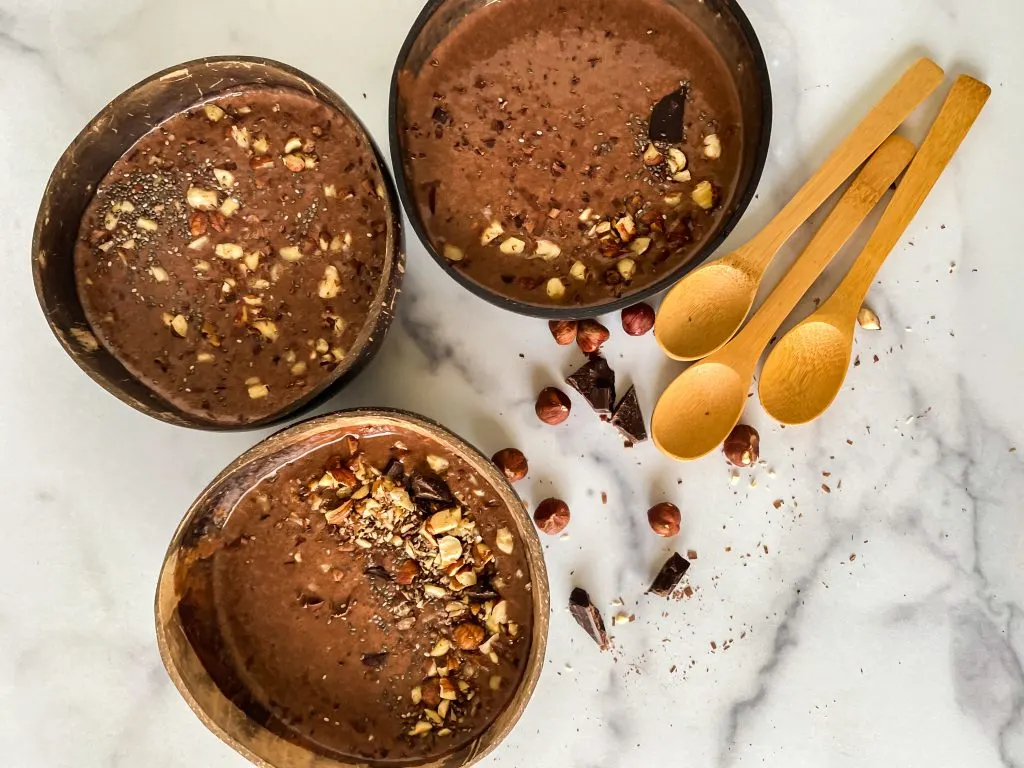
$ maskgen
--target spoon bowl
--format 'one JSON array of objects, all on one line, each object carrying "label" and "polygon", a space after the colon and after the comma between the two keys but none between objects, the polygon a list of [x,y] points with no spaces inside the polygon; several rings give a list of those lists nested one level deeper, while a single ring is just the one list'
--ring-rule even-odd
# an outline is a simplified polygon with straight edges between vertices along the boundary
[{"label": "spoon bowl", "polygon": [[658,448],[669,456],[681,460],[696,459],[713,451],[738,421],[746,404],[750,378],[729,364],[707,361],[692,366],[675,379],[659,400],[652,416],[652,436]]},{"label": "spoon bowl", "polygon": [[687,361],[703,358],[717,350],[735,335],[752,307],[760,280],[727,257],[695,270],[672,289],[666,297],[655,323],[655,335],[665,354],[676,360]]},{"label": "spoon bowl", "polygon": [[839,393],[847,373],[851,356],[852,327],[846,332],[829,322],[813,320],[800,324],[783,337],[766,360],[760,376],[759,393],[763,406],[778,422],[789,425],[803,424],[813,419],[829,407]]}]

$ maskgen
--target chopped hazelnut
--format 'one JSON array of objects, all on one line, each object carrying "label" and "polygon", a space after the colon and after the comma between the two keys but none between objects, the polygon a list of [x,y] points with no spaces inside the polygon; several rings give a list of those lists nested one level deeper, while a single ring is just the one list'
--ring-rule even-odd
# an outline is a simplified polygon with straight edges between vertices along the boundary
[{"label": "chopped hazelnut", "polygon": [[204,109],[205,116],[212,122],[217,122],[223,118],[225,114],[224,110],[215,104],[205,104]]},{"label": "chopped hazelnut", "polygon": [[267,396],[269,393],[269,389],[266,384],[258,383],[256,384],[248,385],[248,394],[251,399],[260,399]]},{"label": "chopped hazelnut", "polygon": [[651,167],[657,166],[663,162],[664,158],[657,148],[651,143],[646,149],[643,154],[643,161],[646,166]]},{"label": "chopped hazelnut", "polygon": [[687,168],[687,159],[684,153],[677,148],[672,148],[668,150],[668,164],[670,173],[673,175],[682,171]]},{"label": "chopped hazelnut", "polygon": [[627,242],[632,239],[636,231],[634,219],[630,216],[626,215],[617,220],[615,224],[615,229],[622,241]]},{"label": "chopped hazelnut", "polygon": [[691,194],[692,198],[696,204],[705,210],[709,210],[714,207],[715,201],[715,196],[714,189],[709,181],[701,181],[694,189]]},{"label": "chopped hazelnut", "polygon": [[551,240],[541,239],[536,242],[536,249],[535,253],[537,257],[547,261],[551,261],[557,258],[561,253],[561,248]]},{"label": "chopped hazelnut", "polygon": [[488,245],[505,232],[499,221],[492,221],[483,231],[480,238],[481,245]]},{"label": "chopped hazelnut", "polygon": [[220,243],[215,246],[215,255],[222,259],[231,260],[236,260],[242,257],[244,253],[242,246],[232,243]]},{"label": "chopped hazelnut", "polygon": [[320,298],[325,299],[335,298],[339,294],[341,287],[341,281],[339,271],[332,263],[325,267],[324,278],[319,282],[318,289],[318,294]]},{"label": "chopped hazelnut", "polygon": [[565,286],[560,278],[552,277],[546,282],[546,293],[550,299],[558,300],[565,296]]},{"label": "chopped hazelnut", "polygon": [[263,337],[272,342],[277,340],[279,334],[276,323],[268,319],[260,319],[252,322],[252,325]]},{"label": "chopped hazelnut", "polygon": [[652,240],[650,237],[637,237],[630,245],[630,251],[639,256],[644,254],[650,247]]},{"label": "chopped hazelnut", "polygon": [[227,170],[226,169],[214,168],[213,171],[215,177],[218,183],[221,187],[228,188],[232,187],[235,182],[234,174]]},{"label": "chopped hazelnut", "polygon": [[503,527],[497,530],[495,538],[495,544],[499,551],[510,556],[514,550],[514,539],[512,534],[508,529]]},{"label": "chopped hazelnut", "polygon": [[188,324],[186,319],[183,315],[177,314],[170,320],[170,326],[173,332],[178,336],[184,338],[187,336],[188,330]]},{"label": "chopped hazelnut", "polygon": [[499,247],[499,250],[503,253],[509,255],[516,255],[521,254],[525,251],[526,243],[522,239],[515,237],[509,237],[503,241]]},{"label": "chopped hazelnut", "polygon": [[193,208],[200,210],[215,210],[218,206],[218,195],[216,191],[203,189],[198,187],[191,187],[187,190],[186,197],[187,203]]},{"label": "chopped hazelnut", "polygon": [[881,330],[880,319],[875,312],[866,306],[862,306],[857,315],[857,321],[860,327],[866,330]]},{"label": "chopped hazelnut", "polygon": [[450,243],[445,243],[443,251],[444,256],[448,261],[457,262],[463,260],[464,256],[463,250]]},{"label": "chopped hazelnut", "polygon": [[159,266],[154,265],[149,268],[150,275],[158,282],[166,282],[169,280],[169,276],[166,270]]},{"label": "chopped hazelnut", "polygon": [[456,626],[453,632],[453,638],[457,647],[463,650],[476,650],[484,640],[485,634],[484,628],[472,622],[468,622]]},{"label": "chopped hazelnut", "polygon": [[298,247],[294,246],[285,246],[278,250],[280,257],[286,261],[293,262],[300,260],[302,257],[302,253]]},{"label": "chopped hazelnut", "polygon": [[586,281],[587,277],[587,266],[581,261],[577,259],[570,268],[569,273],[572,278],[578,281]]},{"label": "chopped hazelnut", "polygon": [[703,142],[704,146],[703,151],[704,156],[709,159],[717,159],[721,157],[721,143],[717,134],[710,134],[704,138]]},{"label": "chopped hazelnut", "polygon": [[630,281],[633,277],[636,271],[637,265],[636,261],[632,258],[626,257],[618,261],[615,268],[625,281]]}]

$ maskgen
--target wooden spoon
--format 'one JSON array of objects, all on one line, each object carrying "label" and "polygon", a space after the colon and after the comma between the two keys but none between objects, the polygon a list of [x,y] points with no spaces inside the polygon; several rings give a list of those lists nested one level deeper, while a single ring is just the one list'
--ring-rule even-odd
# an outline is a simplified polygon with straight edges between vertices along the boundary
[{"label": "wooden spoon", "polygon": [[756,364],[772,335],[831,260],[863,221],[914,156],[915,146],[903,137],[891,136],[880,147],[851,185],[808,246],[744,329],[723,347],[684,371],[661,396],[652,417],[652,435],[657,446],[671,457],[683,460],[695,459],[710,452],[724,440],[738,421],[746,403]]},{"label": "wooden spoon", "polygon": [[765,271],[782,246],[809,217],[881,144],[943,80],[944,72],[932,61],[925,58],[916,62],[833,153],[786,206],[754,239],[731,254],[693,271],[677,284],[666,296],[657,315],[654,335],[667,355],[677,360],[696,360],[718,349],[734,335],[748,314]]},{"label": "wooden spoon", "polygon": [[766,359],[760,378],[759,393],[763,406],[772,417],[784,424],[801,424],[814,419],[826,410],[840,391],[850,363],[856,317],[866,294],[879,268],[904,232],[974,123],[990,95],[990,87],[968,76],[960,76],[954,85],[937,118],[869,241],[842,283],[822,306],[783,337]]}]

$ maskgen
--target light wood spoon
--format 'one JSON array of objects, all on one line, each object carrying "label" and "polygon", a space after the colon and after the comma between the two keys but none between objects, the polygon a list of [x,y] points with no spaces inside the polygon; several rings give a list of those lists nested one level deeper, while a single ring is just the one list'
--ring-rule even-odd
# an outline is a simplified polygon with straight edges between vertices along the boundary
[{"label": "light wood spoon", "polygon": [[777,216],[752,240],[731,254],[695,270],[685,277],[666,295],[656,318],[655,335],[666,355],[678,360],[696,360],[718,349],[736,333],[749,312],[766,269],[786,241],[822,204],[942,82],[945,73],[932,61],[925,58],[916,62],[833,153]]},{"label": "light wood spoon", "polygon": [[767,357],[760,377],[759,394],[765,410],[782,424],[801,424],[816,418],[828,408],[840,391],[850,363],[856,317],[866,294],[881,265],[903,234],[974,123],[990,95],[990,87],[968,76],[960,76],[954,85],[936,120],[868,242],[846,277],[826,302],[815,312],[786,334]]},{"label": "light wood spoon", "polygon": [[807,247],[743,330],[723,347],[684,371],[663,393],[652,416],[652,437],[663,452],[676,459],[689,460],[705,455],[722,443],[739,420],[747,400],[756,365],[772,335],[832,259],[871,211],[914,156],[915,146],[900,136],[891,136],[879,148],[850,186]]}]

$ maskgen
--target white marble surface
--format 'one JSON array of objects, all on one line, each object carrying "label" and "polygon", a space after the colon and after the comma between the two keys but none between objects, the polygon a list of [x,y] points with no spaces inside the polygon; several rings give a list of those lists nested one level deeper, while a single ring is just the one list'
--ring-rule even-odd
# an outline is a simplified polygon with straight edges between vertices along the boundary
[{"label": "white marble surface", "polygon": [[[535,698],[512,736],[485,765],[574,768],[682,764],[696,766],[1024,766],[1024,471],[1016,447],[1024,434],[1024,407],[1017,398],[1024,372],[1018,309],[1024,269],[1019,237],[1024,109],[1024,4],[1016,0],[745,0],[771,64],[777,112],[771,155],[758,197],[732,240],[737,244],[761,225],[912,57],[926,51],[951,71],[968,70],[990,81],[995,93],[976,130],[883,271],[870,296],[885,328],[856,340],[861,361],[833,410],[811,427],[779,430],[752,400],[746,418],[761,430],[764,464],[733,486],[719,454],[689,465],[673,465],[648,444],[629,453],[580,406],[566,429],[544,428],[531,414],[534,392],[559,379],[580,360],[551,342],[544,323],[502,313],[459,289],[413,244],[398,320],[378,361],[332,407],[372,404],[407,407],[441,420],[489,452],[513,443],[526,449],[534,471],[521,488],[530,501],[557,492],[574,508],[569,539],[546,540],[554,612],[547,664]],[[241,766],[245,762],[201,726],[170,684],[156,654],[151,601],[164,548],[184,509],[209,479],[260,435],[211,435],[165,426],[132,411],[92,384],[62,352],[42,321],[31,287],[28,244],[36,207],[51,166],[82,125],[111,97],[154,70],[200,55],[238,52],[282,59],[322,79],[348,99],[382,143],[386,141],[386,91],[394,56],[419,7],[418,0],[210,3],[203,0],[0,0],[0,205],[6,227],[0,242],[0,478],[4,531],[0,539],[0,739],[4,766]],[[639,621],[614,629],[616,653],[601,655],[562,609],[571,585],[586,586],[605,609],[620,595]],[[678,368],[662,360],[652,337],[632,341],[616,330],[607,350],[623,381],[635,380],[647,408]],[[670,604],[641,595],[658,563],[671,546],[700,552],[690,574],[695,598]],[[684,508],[684,532],[676,542],[655,540],[642,511],[666,496]],[[835,270],[812,293],[825,296]],[[908,134],[921,137],[921,117]]]}]

